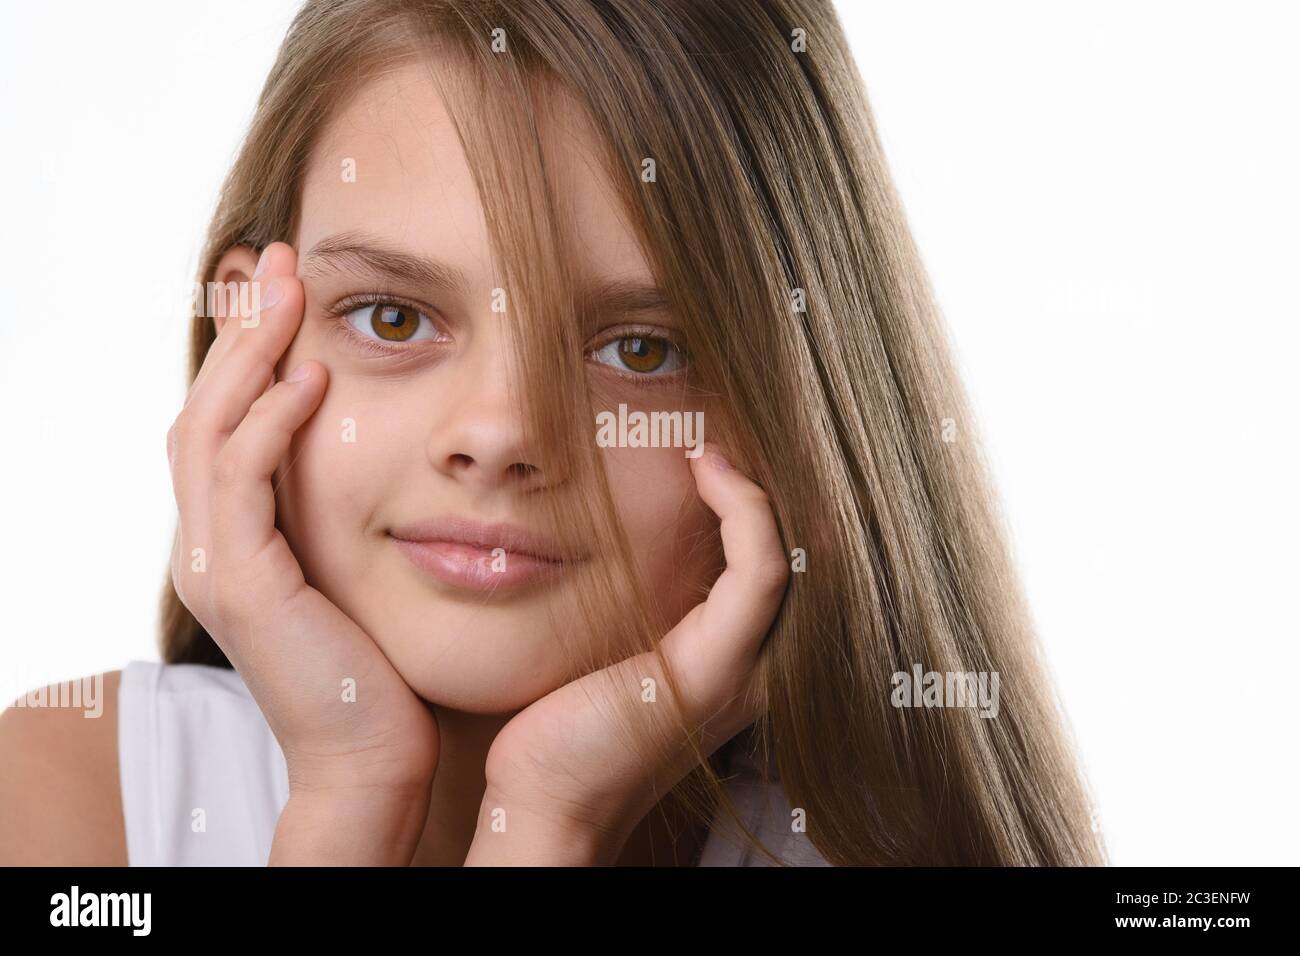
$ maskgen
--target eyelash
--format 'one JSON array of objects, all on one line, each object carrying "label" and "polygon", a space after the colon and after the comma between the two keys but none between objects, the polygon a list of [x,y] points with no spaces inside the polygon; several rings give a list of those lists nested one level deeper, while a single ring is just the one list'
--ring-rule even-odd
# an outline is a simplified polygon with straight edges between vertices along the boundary
[{"label": "eyelash", "polygon": [[[447,334],[442,329],[438,329],[435,321],[430,313],[435,311],[414,301],[396,294],[375,292],[352,295],[337,302],[327,313],[330,318],[336,320],[333,324],[337,331],[372,354],[389,357],[410,352],[418,346],[400,344],[386,345],[358,331],[348,318],[350,314],[362,308],[378,305],[397,305],[414,311],[435,325],[436,332],[441,336]],[[438,341],[419,340],[429,344],[442,344]]]},{"label": "eyelash", "polygon": [[[432,309],[397,294],[372,292],[352,295],[338,301],[327,312],[338,332],[372,354],[388,357],[410,352],[417,346],[407,345],[385,345],[357,330],[347,316],[361,308],[379,305],[394,305],[413,310],[433,324]],[[642,383],[677,379],[689,364],[689,353],[674,334],[665,329],[651,326],[629,326],[606,331],[599,340],[584,352],[585,357],[591,357],[612,343],[627,339],[641,338],[664,342],[680,356],[684,367],[662,374],[633,372],[616,368],[605,363],[597,363],[614,375]],[[437,329],[440,335],[446,334],[443,330]],[[429,344],[442,344],[436,341]]]},{"label": "eyelash", "polygon": [[597,342],[584,353],[589,358],[613,343],[628,339],[645,339],[664,342],[679,355],[683,367],[663,373],[651,372],[640,373],[622,369],[603,363],[599,363],[604,368],[615,375],[641,383],[661,383],[665,381],[674,381],[689,368],[689,353],[674,334],[663,328],[647,326],[628,326],[605,331]]}]

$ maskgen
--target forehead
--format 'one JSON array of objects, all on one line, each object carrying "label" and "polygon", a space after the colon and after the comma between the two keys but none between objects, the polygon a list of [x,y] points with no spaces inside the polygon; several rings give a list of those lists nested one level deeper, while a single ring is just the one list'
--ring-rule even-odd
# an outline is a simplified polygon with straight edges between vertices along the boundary
[{"label": "forehead", "polygon": [[[304,182],[298,243],[300,256],[326,237],[356,231],[382,237],[389,245],[414,254],[442,260],[464,271],[474,283],[490,287],[491,253],[486,223],[468,163],[452,121],[424,63],[414,62],[370,80],[330,121],[315,147]],[[580,271],[592,278],[649,276],[649,269],[600,161],[599,140],[585,113],[567,96],[552,100],[553,119],[543,127],[544,144],[561,206],[573,217]]]}]

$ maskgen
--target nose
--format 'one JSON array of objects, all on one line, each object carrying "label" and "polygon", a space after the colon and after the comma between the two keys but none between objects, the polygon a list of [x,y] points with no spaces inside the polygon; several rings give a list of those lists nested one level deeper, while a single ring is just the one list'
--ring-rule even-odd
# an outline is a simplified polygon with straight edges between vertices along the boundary
[{"label": "nose", "polygon": [[471,349],[457,356],[444,371],[447,376],[441,409],[437,410],[427,444],[430,464],[442,474],[473,492],[484,493],[503,491],[530,493],[554,484],[542,470],[539,457],[528,450],[521,411],[511,397],[510,367],[502,342],[480,340]]}]

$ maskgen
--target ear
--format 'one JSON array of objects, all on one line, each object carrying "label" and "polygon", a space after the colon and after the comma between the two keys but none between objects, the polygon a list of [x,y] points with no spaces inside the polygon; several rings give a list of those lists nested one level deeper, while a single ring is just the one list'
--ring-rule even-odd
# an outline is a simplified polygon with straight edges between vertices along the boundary
[{"label": "ear", "polygon": [[[250,282],[261,254],[250,246],[240,245],[232,247],[224,253],[217,265],[214,275],[213,281],[227,288],[234,282],[241,291],[245,288],[242,284]],[[212,304],[216,333],[220,333],[226,321],[233,314],[237,315],[240,302],[244,299],[244,295],[218,295],[207,297]]]}]

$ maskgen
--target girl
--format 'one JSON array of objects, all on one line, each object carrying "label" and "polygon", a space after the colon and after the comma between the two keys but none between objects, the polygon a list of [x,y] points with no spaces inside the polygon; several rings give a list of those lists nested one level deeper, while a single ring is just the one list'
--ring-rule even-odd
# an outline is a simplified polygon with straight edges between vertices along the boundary
[{"label": "girl", "polygon": [[199,279],[216,292],[194,316],[190,391],[166,441],[180,519],[163,606],[163,661],[108,674],[108,720],[79,722],[54,710],[12,709],[4,717],[3,862],[429,864],[1096,864],[1104,859],[1060,716],[1054,707],[938,315],[889,178],[860,81],[829,3],[812,0],[529,0],[309,0],[290,28],[210,227]]}]

